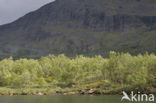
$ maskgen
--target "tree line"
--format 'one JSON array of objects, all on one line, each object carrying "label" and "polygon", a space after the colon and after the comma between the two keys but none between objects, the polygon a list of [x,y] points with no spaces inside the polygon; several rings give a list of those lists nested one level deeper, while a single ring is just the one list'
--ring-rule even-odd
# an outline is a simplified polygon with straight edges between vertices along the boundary
[{"label": "tree line", "polygon": [[23,87],[44,86],[51,86],[55,85],[59,86],[59,84],[64,84],[68,86],[75,84],[82,84],[94,82],[102,80],[104,80],[111,83],[123,85],[128,85],[147,84],[151,84],[155,82],[156,76],[156,55],[154,54],[149,54],[147,53],[143,55],[140,54],[136,56],[132,56],[131,54],[127,53],[119,53],[111,51],[108,58],[105,58],[99,55],[97,56],[91,57],[87,57],[80,55],[71,59],[63,54],[57,56],[53,55],[45,56],[47,57],[42,57],[39,59],[28,59],[24,58],[17,60],[13,60],[13,58],[11,57],[0,61],[0,86],[3,87]]}]

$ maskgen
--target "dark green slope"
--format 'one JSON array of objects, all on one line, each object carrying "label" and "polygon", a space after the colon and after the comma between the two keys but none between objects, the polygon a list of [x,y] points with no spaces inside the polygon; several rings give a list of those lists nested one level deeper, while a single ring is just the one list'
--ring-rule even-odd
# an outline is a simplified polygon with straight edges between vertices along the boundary
[{"label": "dark green slope", "polygon": [[50,53],[58,54],[60,53],[64,53],[68,55],[85,54],[85,55],[106,54],[108,51],[113,50],[117,51],[130,52],[134,54],[146,52],[147,51],[156,53],[156,5],[156,0],[55,0],[57,1],[48,4],[42,7],[38,10],[30,13],[22,17],[16,21],[12,23],[6,25],[0,26],[0,52],[1,58],[10,55],[18,57],[36,57],[46,55]]}]

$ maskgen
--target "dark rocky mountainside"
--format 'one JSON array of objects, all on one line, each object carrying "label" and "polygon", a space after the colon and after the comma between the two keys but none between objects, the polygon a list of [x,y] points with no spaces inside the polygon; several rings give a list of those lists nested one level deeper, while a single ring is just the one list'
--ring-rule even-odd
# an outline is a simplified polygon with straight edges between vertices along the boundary
[{"label": "dark rocky mountainside", "polygon": [[107,54],[108,51],[113,50],[121,52],[129,52],[133,54],[142,53],[147,51],[156,53],[156,0],[57,0],[44,6],[39,9],[24,16],[12,23],[6,25],[0,26],[0,52],[1,58],[8,56],[23,57],[36,57],[46,55],[50,53],[58,54],[60,53],[64,53],[68,55],[84,54],[86,55]]}]

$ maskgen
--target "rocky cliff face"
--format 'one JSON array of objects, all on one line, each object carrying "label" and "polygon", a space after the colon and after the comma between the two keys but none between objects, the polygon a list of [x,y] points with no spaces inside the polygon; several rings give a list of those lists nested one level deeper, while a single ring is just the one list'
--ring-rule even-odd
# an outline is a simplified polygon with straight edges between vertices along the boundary
[{"label": "rocky cliff face", "polygon": [[14,55],[18,57],[23,56],[37,56],[46,55],[49,53],[56,53],[54,54],[63,53],[73,55],[80,54],[78,53],[95,55],[96,54],[104,54],[110,50],[123,51],[128,51],[132,53],[144,52],[147,51],[152,52],[156,52],[156,47],[152,44],[156,42],[156,5],[156,0],[55,0],[57,1],[48,4],[42,7],[38,10],[30,13],[22,17],[18,20],[12,23],[6,25],[0,26],[0,45],[1,55]]}]

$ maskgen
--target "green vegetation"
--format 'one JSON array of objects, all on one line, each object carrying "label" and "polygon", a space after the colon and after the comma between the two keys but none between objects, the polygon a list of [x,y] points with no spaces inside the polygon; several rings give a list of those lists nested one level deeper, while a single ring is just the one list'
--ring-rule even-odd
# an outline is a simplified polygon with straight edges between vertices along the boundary
[{"label": "green vegetation", "polygon": [[85,90],[95,88],[100,93],[119,93],[123,90],[129,91],[132,90],[137,90],[145,92],[152,92],[156,91],[155,85],[156,81],[156,55],[147,53],[143,55],[132,56],[128,53],[122,53],[110,52],[109,58],[105,58],[101,56],[89,57],[85,57],[81,55],[74,58],[69,58],[62,54],[58,56],[50,55],[46,57],[42,57],[36,60],[34,59],[24,59],[14,60],[11,57],[7,59],[0,61],[0,87],[1,85],[0,92],[2,94],[8,94],[11,92],[22,94],[25,91],[47,92],[51,92],[59,91],[64,92]]}]

